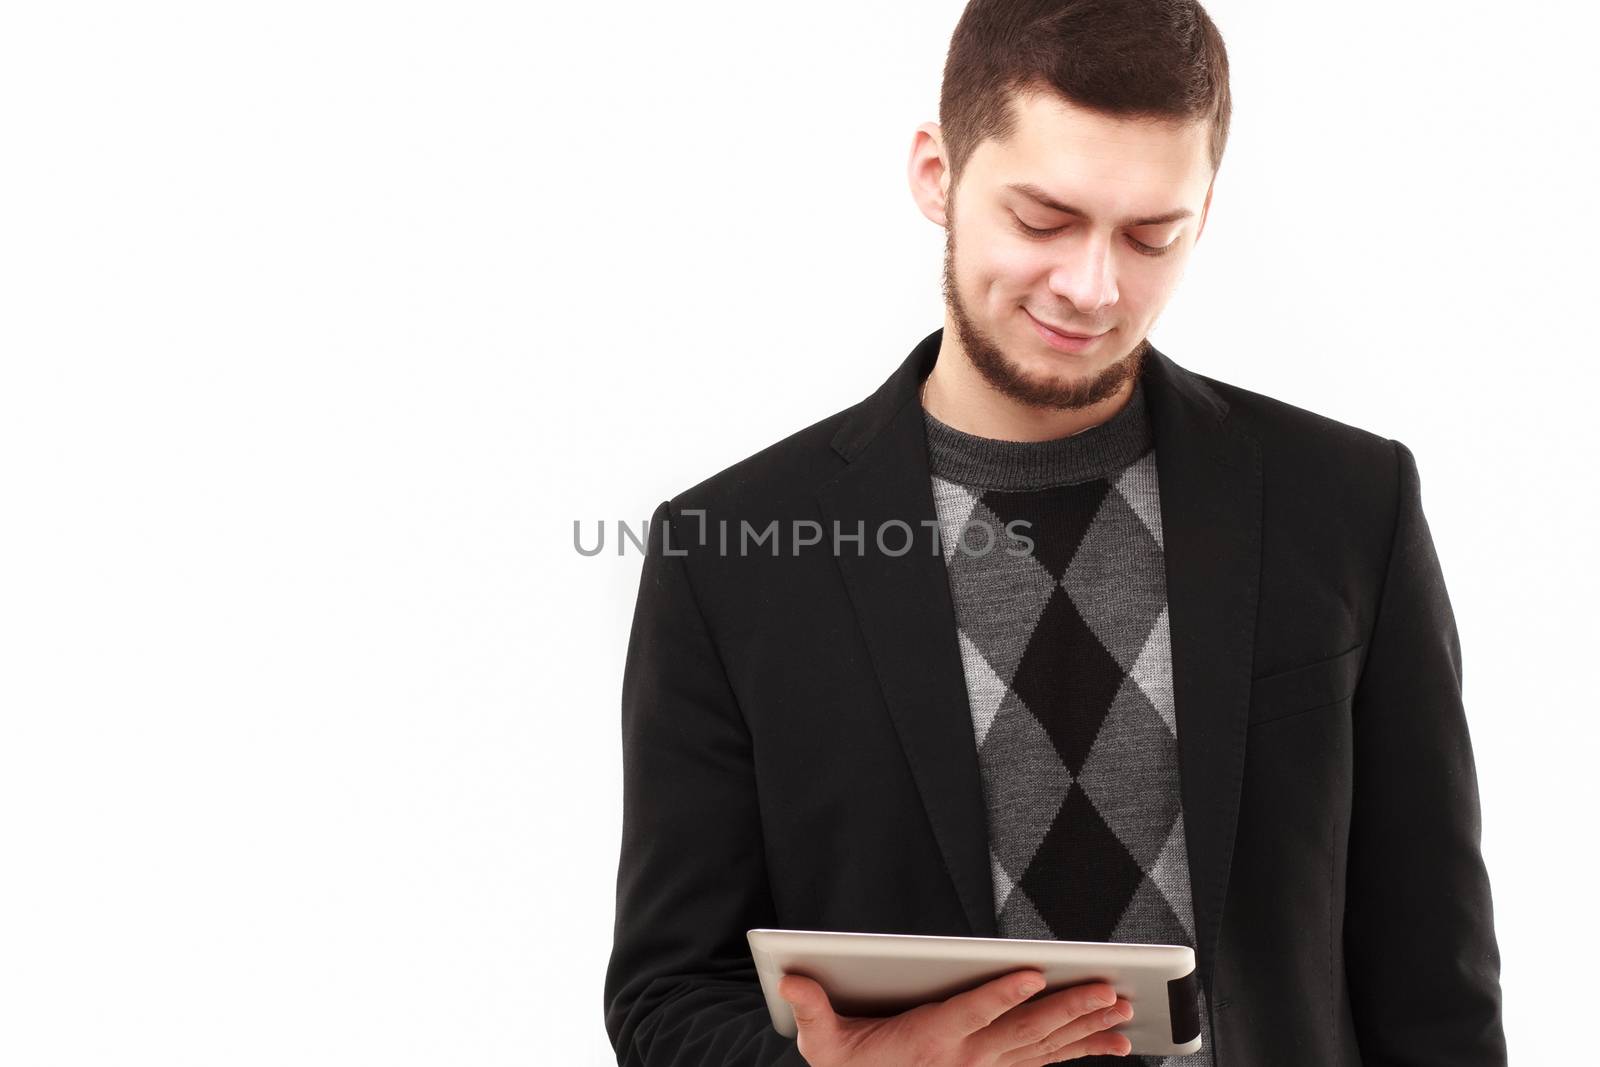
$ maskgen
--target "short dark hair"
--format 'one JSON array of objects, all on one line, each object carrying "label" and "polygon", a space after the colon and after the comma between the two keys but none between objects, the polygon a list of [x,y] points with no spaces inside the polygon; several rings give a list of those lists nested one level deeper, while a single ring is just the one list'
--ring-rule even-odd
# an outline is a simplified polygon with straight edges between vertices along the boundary
[{"label": "short dark hair", "polygon": [[1179,124],[1210,120],[1209,155],[1213,173],[1219,168],[1227,138],[1231,112],[1227,57],[1222,35],[1196,0],[970,0],[953,32],[944,69],[938,110],[951,172],[951,195],[968,160],[982,140],[1005,140],[1015,131],[1014,95],[1051,92],[1078,106],[1117,118]]}]

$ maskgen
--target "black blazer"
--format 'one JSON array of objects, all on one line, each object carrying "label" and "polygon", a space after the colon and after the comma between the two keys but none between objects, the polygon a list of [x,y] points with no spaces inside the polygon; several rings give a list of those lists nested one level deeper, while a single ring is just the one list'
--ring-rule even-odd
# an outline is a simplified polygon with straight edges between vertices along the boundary
[{"label": "black blazer", "polygon": [[[1421,503],[1417,465],[1405,445],[1187,370],[1153,349],[1144,376],[1157,454],[1181,778],[1200,970],[1219,1067],[1505,1064],[1497,950],[1481,840],[1475,769],[1463,708],[1458,633]],[[604,987],[605,1024],[621,1065],[804,1065],[794,1043],[771,1029],[744,935],[753,926],[997,937],[977,758],[944,559],[933,550],[934,510],[918,387],[937,357],[942,329],[925,338],[876,392],[661,503],[652,516],[622,685],[624,808],[614,942]],[[738,550],[743,521],[757,537],[777,519],[777,538]]]}]

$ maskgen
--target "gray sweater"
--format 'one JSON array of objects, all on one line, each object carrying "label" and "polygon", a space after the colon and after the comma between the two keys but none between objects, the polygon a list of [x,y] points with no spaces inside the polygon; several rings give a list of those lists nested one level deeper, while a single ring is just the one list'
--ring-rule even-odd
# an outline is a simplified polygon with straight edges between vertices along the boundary
[{"label": "gray sweater", "polygon": [[[1128,404],[1110,420],[1077,434],[1044,442],[1001,441],[966,434],[924,413],[940,537],[950,582],[988,817],[991,870],[999,931],[1004,937],[1194,945],[1194,921],[1180,793],[1157,470],[1142,383],[1137,383]],[[1186,1057],[1085,1057],[1072,1063],[1141,1063],[1184,1066],[1213,1063],[1209,1028],[1202,1029],[1202,1051]]]}]

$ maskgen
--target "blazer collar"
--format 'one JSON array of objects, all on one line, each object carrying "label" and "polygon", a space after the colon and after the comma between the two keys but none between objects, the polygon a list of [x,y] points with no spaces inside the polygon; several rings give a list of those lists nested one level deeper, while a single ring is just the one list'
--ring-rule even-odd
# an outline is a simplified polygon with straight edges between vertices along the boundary
[{"label": "blazer collar", "polygon": [[[849,463],[817,492],[823,518],[847,532],[867,530],[861,550],[835,554],[884,696],[972,935],[996,936],[985,808],[947,572],[932,540],[936,522],[919,388],[937,359],[943,328],[926,336],[872,395],[846,411],[830,444]],[[1143,374],[1157,457],[1182,799],[1195,916],[1197,965],[1208,996],[1237,820],[1244,759],[1260,562],[1261,456],[1256,440],[1228,422],[1228,403],[1202,379],[1152,347]],[[911,551],[891,556],[875,543],[875,529],[897,519],[912,530]],[[885,537],[898,550],[903,533]]]}]

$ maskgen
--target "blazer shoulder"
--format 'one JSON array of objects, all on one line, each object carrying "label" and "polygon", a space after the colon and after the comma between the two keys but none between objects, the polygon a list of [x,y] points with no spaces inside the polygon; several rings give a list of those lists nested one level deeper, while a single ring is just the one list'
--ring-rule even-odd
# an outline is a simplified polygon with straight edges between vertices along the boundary
[{"label": "blazer shoulder", "polygon": [[1365,470],[1375,463],[1393,470],[1398,442],[1380,433],[1344,422],[1318,412],[1227,382],[1201,375],[1197,375],[1227,406],[1227,421],[1257,439],[1262,447],[1264,460],[1271,462],[1275,457],[1290,464],[1335,462]]},{"label": "blazer shoulder", "polygon": [[1346,546],[1363,545],[1376,568],[1386,556],[1402,492],[1407,448],[1396,439],[1234,384],[1199,376],[1227,407],[1224,421],[1257,441],[1268,515],[1305,535],[1306,530],[1336,531]]},{"label": "blazer shoulder", "polygon": [[783,506],[786,501],[808,501],[814,491],[846,465],[831,443],[840,424],[856,405],[850,405],[792,432],[670,496],[670,510],[703,509],[709,512],[746,514],[752,516],[791,510]]},{"label": "blazer shoulder", "polygon": [[1404,486],[1404,445],[1379,433],[1237,385],[1208,379],[1205,384],[1228,406],[1223,421],[1257,441],[1260,470],[1264,566],[1280,574],[1316,574],[1343,591],[1340,595],[1352,604],[1375,604],[1386,572]]}]

